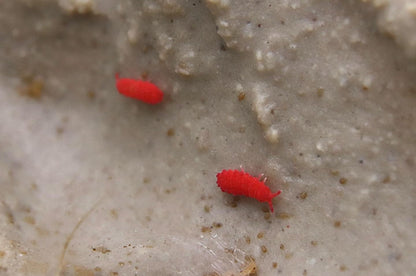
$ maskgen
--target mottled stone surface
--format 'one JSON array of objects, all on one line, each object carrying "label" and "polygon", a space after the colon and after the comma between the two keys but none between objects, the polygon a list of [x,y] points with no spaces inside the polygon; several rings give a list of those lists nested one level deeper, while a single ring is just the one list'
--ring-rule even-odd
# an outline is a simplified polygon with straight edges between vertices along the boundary
[{"label": "mottled stone surface", "polygon": [[[416,119],[416,7],[413,1],[315,1],[159,0],[155,1],[59,0],[0,1],[0,275],[136,275],[247,275],[256,269],[258,275],[409,275],[415,271],[416,239]],[[241,167],[254,176],[264,173],[271,191],[282,189],[282,194],[273,200],[275,212],[269,213],[266,203],[222,193],[216,184],[216,174],[223,169],[237,169]],[[155,107],[123,97],[115,91],[115,72],[125,77],[151,80],[165,92],[164,102]]]}]

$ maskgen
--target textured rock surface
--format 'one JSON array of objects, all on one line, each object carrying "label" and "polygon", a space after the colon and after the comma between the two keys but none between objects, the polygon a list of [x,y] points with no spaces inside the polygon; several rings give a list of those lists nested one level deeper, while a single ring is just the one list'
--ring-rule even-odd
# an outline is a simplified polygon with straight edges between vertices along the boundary
[{"label": "textured rock surface", "polygon": [[[189,275],[245,273],[254,257],[258,275],[410,275],[415,271],[416,237],[415,199],[416,105],[416,17],[414,1],[256,1],[218,0],[196,1],[164,0],[152,1],[58,0],[0,1],[0,275],[108,275],[112,273],[131,275]],[[222,193],[216,186],[215,174],[223,169],[236,169],[240,166],[255,176],[265,172],[270,190],[282,189],[282,194],[274,200],[275,214],[268,213],[267,205],[245,198],[236,198]],[[149,79],[165,91],[165,101],[159,106],[149,106],[120,96],[115,89],[114,72],[126,77]]]}]

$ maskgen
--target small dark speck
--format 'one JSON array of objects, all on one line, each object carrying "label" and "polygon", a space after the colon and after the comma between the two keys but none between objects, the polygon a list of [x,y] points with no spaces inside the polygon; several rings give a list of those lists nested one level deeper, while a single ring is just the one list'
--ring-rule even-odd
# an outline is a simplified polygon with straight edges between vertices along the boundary
[{"label": "small dark speck", "polygon": [[320,158],[321,157],[320,154],[317,154],[317,158]]},{"label": "small dark speck", "polygon": [[191,4],[194,6],[196,6],[196,3]]},{"label": "small dark speck", "polygon": [[312,19],[313,22],[316,22],[317,20],[316,16],[315,18],[314,16]]},{"label": "small dark speck", "polygon": [[340,271],[346,271],[347,269],[348,268],[344,265],[341,265],[340,267]]},{"label": "small dark speck", "polygon": [[282,20],[279,22],[283,25],[285,25],[285,22],[286,21]]},{"label": "small dark speck", "polygon": [[170,19],[170,23],[173,23],[175,21],[172,19]]},{"label": "small dark speck", "polygon": [[262,27],[262,24],[258,24],[257,27],[260,28]]},{"label": "small dark speck", "polygon": [[359,163],[362,164],[365,162],[363,160],[359,160]]},{"label": "small dark speck", "polygon": [[226,51],[227,49],[225,44],[221,44],[220,47],[220,48],[222,51]]},{"label": "small dark speck", "polygon": [[347,183],[348,179],[344,177],[342,177],[339,179],[339,183],[343,185]]},{"label": "small dark speck", "polygon": [[303,156],[303,153],[299,153],[299,156]]},{"label": "small dark speck", "polygon": [[174,136],[175,132],[176,131],[172,128],[170,128],[168,129],[166,134],[168,134],[166,135],[170,137]]}]

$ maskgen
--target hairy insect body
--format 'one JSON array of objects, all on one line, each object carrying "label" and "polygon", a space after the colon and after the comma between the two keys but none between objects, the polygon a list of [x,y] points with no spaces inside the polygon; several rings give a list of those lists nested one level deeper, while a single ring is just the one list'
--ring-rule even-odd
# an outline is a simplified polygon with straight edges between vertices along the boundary
[{"label": "hairy insect body", "polygon": [[272,213],[274,211],[272,203],[272,199],[277,196],[282,192],[278,190],[276,193],[272,193],[269,187],[265,186],[265,181],[261,181],[260,177],[258,178],[254,177],[247,173],[243,171],[235,170],[224,170],[217,174],[217,183],[223,192],[226,192],[235,195],[241,195],[250,197],[256,199],[261,202],[267,202],[269,206]]}]

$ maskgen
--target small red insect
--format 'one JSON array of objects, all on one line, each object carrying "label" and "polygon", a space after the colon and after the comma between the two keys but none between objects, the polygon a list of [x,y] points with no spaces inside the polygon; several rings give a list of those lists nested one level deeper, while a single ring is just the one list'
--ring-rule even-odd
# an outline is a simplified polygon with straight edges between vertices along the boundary
[{"label": "small red insect", "polygon": [[116,86],[119,93],[124,95],[144,102],[150,104],[156,104],[160,103],[163,99],[163,92],[154,84],[150,82],[146,81],[132,79],[126,78],[119,78],[119,74],[116,74]]},{"label": "small red insect", "polygon": [[261,176],[257,178],[250,175],[242,170],[224,170],[217,174],[217,183],[223,192],[226,192],[235,195],[242,195],[254,198],[261,202],[268,202],[272,214],[274,210],[272,203],[272,199],[280,194],[281,192],[280,190],[275,193],[271,193],[270,189],[265,184],[267,177],[261,182]]}]

